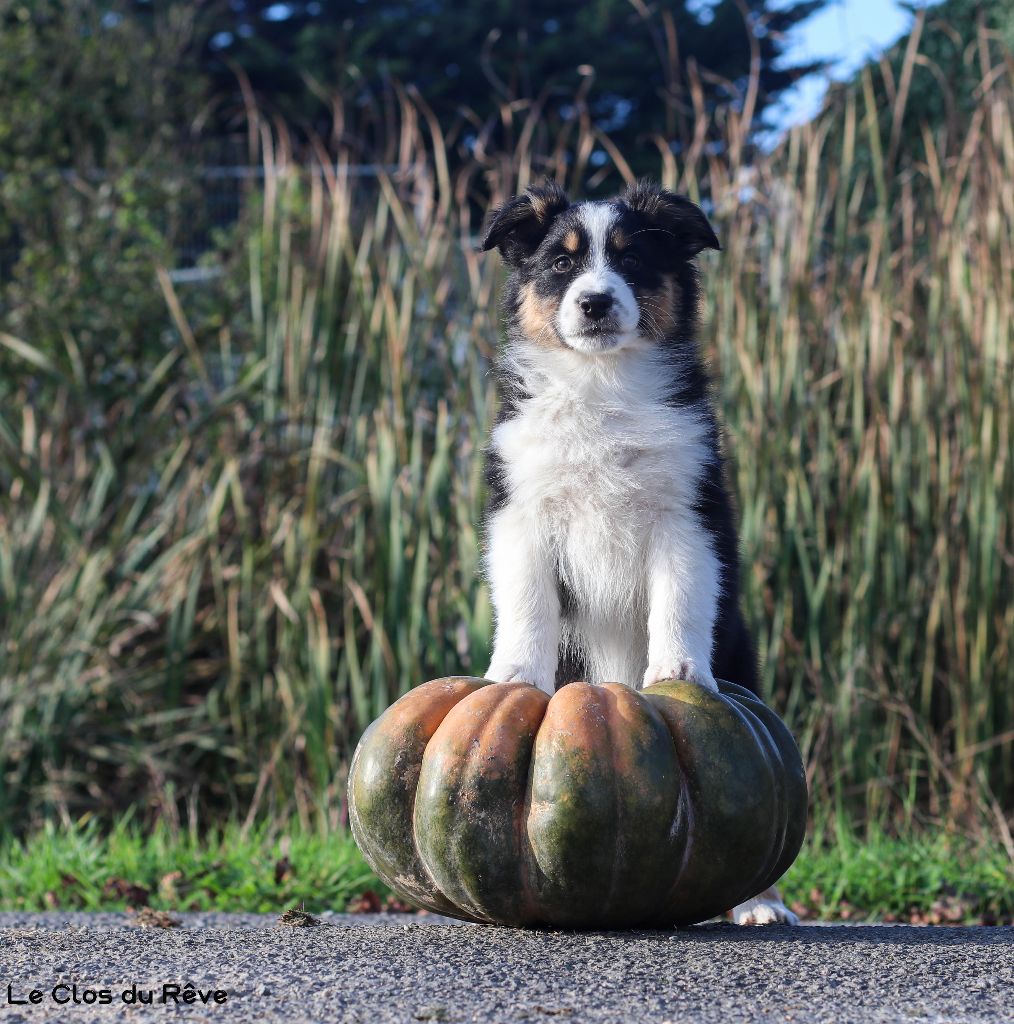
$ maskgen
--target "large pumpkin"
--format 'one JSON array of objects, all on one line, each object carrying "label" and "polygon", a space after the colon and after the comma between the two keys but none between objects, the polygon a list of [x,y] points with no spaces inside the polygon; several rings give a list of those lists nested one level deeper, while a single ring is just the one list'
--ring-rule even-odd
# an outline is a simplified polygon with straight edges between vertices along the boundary
[{"label": "large pumpkin", "polygon": [[638,692],[618,684],[571,683],[551,698],[531,685],[453,676],[422,684],[397,701],[365,732],[353,760],[348,784],[352,831],[367,861],[392,889],[422,908],[469,920],[522,926],[609,927],[688,924],[717,915],[773,884],[796,857],[804,834],[807,794],[799,752],[783,722],[748,690],[720,681],[718,694],[686,682],[663,682]]}]

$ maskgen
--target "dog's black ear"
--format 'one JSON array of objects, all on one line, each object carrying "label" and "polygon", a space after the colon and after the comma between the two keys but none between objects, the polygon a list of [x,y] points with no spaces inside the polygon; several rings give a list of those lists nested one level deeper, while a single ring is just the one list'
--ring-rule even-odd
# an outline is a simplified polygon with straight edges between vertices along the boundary
[{"label": "dog's black ear", "polygon": [[522,195],[515,197],[491,212],[487,220],[481,251],[498,248],[504,261],[509,265],[518,266],[533,253],[545,237],[554,218],[569,207],[569,201],[563,189],[555,183],[548,181],[542,185],[529,187]]},{"label": "dog's black ear", "polygon": [[669,191],[649,180],[643,179],[628,187],[621,197],[626,206],[641,214],[659,229],[671,234],[675,242],[688,257],[692,258],[705,248],[720,249],[720,244],[715,233],[702,210],[690,200]]}]

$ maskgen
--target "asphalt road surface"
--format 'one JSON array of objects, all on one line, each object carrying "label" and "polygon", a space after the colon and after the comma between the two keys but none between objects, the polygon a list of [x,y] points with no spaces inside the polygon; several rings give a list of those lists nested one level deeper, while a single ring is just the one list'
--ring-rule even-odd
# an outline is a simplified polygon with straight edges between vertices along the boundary
[{"label": "asphalt road surface", "polygon": [[[747,928],[717,923],[675,931],[577,933],[517,930],[447,923],[438,918],[395,915],[325,916],[317,927],[278,926],[276,918],[250,915],[183,915],[183,928],[139,929],[121,914],[0,914],[0,1018],[2,1022],[137,1020],[336,1022],[360,1024],[425,1021],[496,1022],[654,1022],[824,1021],[831,1022],[1014,1022],[1014,928],[869,926],[822,926]],[[152,1005],[124,1004],[123,992],[152,994]]]}]

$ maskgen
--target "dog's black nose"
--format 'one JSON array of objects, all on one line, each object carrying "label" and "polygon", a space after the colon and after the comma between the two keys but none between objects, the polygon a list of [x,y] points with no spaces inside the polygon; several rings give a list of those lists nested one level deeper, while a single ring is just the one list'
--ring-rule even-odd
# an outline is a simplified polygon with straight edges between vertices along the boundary
[{"label": "dog's black nose", "polygon": [[585,292],[578,297],[578,302],[583,312],[589,319],[598,320],[606,316],[613,304],[613,297],[607,293],[597,293]]}]

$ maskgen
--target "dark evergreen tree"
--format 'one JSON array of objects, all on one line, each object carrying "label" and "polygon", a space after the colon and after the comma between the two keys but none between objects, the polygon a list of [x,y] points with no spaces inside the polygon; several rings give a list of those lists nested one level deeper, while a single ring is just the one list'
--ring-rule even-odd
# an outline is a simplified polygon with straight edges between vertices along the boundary
[{"label": "dark evergreen tree", "polygon": [[308,81],[316,82],[324,94],[338,89],[363,101],[391,79],[416,86],[446,128],[466,107],[484,119],[508,101],[544,96],[541,115],[550,122],[565,119],[584,78],[595,75],[586,97],[590,116],[628,155],[649,136],[661,135],[678,145],[687,132],[693,115],[689,86],[696,69],[708,107],[744,95],[753,60],[751,34],[755,39],[759,85],[757,125],[771,101],[802,76],[818,69],[817,64],[785,64],[786,33],[824,5],[827,0],[797,0],[776,5],[768,0],[672,0],[652,5],[622,0],[554,0],[553,4],[523,0],[453,3],[436,0],[296,0],[235,0],[226,8],[216,8],[209,30],[208,62],[220,92],[236,91],[232,66],[243,69],[261,100],[304,123],[318,123],[324,111]]}]

